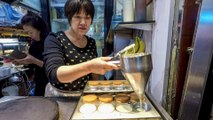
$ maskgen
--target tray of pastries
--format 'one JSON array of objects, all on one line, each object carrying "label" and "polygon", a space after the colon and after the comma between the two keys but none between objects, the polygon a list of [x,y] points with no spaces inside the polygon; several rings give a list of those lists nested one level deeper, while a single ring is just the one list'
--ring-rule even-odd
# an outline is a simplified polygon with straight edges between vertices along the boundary
[{"label": "tray of pastries", "polygon": [[116,93],[85,93],[82,95],[73,115],[72,116],[72,120],[78,120],[83,119],[81,120],[90,119],[108,119],[112,120],[113,119],[136,119],[141,118],[139,119],[161,120],[161,118],[159,114],[147,99],[147,103],[150,103],[151,109],[148,111],[146,111],[140,107],[138,107],[139,105],[139,100],[135,92],[118,92]]},{"label": "tray of pastries", "polygon": [[109,80],[105,81],[88,81],[85,87],[84,92],[85,93],[101,93],[106,92],[110,93],[117,92],[129,92],[133,91],[132,87],[131,86],[127,80]]}]

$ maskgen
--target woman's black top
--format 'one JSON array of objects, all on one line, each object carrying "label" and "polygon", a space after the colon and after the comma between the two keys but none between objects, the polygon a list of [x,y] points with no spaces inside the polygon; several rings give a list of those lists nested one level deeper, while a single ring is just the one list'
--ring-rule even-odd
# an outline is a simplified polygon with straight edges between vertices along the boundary
[{"label": "woman's black top", "polygon": [[[40,67],[34,64],[30,64],[29,67],[32,71],[33,69],[34,75],[35,87],[35,91],[34,95],[37,96],[43,96],[45,91],[46,84],[48,83],[48,78],[46,76],[44,67]],[[44,48],[44,42],[42,41],[33,41],[29,49],[29,54],[42,61],[43,61],[43,57],[42,55]]]},{"label": "woman's black top", "polygon": [[68,38],[63,31],[57,33],[56,34],[52,33],[49,34],[45,41],[44,48],[44,53],[43,53],[45,65],[46,73],[48,77],[51,84],[55,87],[61,90],[70,91],[76,91],[83,90],[85,85],[86,85],[87,81],[91,79],[91,74],[86,75],[70,83],[60,83],[57,77],[56,72],[59,67],[63,65],[73,65],[87,61],[97,57],[96,43],[94,39],[87,36],[86,35],[87,40],[87,44],[84,48],[80,48],[74,45]]}]

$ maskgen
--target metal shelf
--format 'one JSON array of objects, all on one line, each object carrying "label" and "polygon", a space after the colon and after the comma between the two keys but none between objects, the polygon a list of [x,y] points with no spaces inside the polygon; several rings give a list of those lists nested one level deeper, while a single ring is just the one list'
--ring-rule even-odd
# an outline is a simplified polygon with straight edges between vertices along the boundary
[{"label": "metal shelf", "polygon": [[[62,3],[64,2],[58,3],[53,3],[53,2],[49,5],[52,7],[64,7],[65,3],[66,2]],[[94,4],[93,2],[94,6],[104,6],[104,2],[94,2]]]},{"label": "metal shelf", "polygon": [[122,22],[118,23],[118,24],[115,28],[115,30],[122,30],[126,28],[127,29],[133,29],[142,30],[151,31],[153,27],[153,24],[156,22],[154,21],[147,21],[143,22]]}]

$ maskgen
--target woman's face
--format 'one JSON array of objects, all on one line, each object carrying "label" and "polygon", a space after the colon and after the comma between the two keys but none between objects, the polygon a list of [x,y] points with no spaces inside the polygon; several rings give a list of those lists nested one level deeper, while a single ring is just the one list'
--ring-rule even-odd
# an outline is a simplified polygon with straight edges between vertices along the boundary
[{"label": "woman's face", "polygon": [[28,33],[29,37],[33,39],[33,40],[40,41],[40,31],[39,31],[31,26],[29,25],[23,25],[23,27],[24,31]]},{"label": "woman's face", "polygon": [[73,15],[70,25],[71,23],[71,27],[74,32],[79,35],[85,35],[89,30],[92,20],[92,19],[90,15],[86,15],[84,11],[85,10],[81,10],[79,14],[74,14],[74,17]]}]

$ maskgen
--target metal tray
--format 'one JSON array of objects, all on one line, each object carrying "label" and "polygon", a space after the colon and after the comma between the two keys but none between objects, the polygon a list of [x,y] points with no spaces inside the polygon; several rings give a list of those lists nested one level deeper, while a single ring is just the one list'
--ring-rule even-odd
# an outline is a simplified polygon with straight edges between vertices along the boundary
[{"label": "metal tray", "polygon": [[[98,107],[101,103],[97,101],[97,102],[91,104],[97,105],[96,106],[96,111],[95,111],[91,113],[82,113],[79,111],[81,106],[85,103],[82,102],[82,96],[77,106],[75,110],[75,111],[72,116],[72,120],[86,120],[84,119],[90,120],[94,119],[95,120],[99,119],[110,120],[119,119],[121,120],[126,119],[130,120],[128,119],[146,120],[162,120],[161,116],[160,115],[152,105],[147,98],[146,102],[150,105],[151,109],[150,110],[146,112],[145,110],[139,111],[134,111],[127,113],[123,113],[116,110],[116,107],[115,110],[113,112],[107,113],[103,113],[98,111]],[[116,105],[113,101],[112,103],[115,108]],[[100,93],[96,93],[94,94],[98,94]]]},{"label": "metal tray", "polygon": [[103,85],[102,86],[102,82],[107,82],[105,81],[95,81],[100,83],[98,84],[100,85],[94,86],[90,86],[89,83],[90,82],[92,81],[88,81],[88,83],[87,83],[83,92],[86,93],[107,93],[122,92],[133,92],[133,90],[130,84],[126,85],[122,84],[123,85],[113,85],[113,83],[114,81],[118,81],[127,82],[126,80],[110,80],[108,81],[112,83],[111,84],[107,86]]}]

